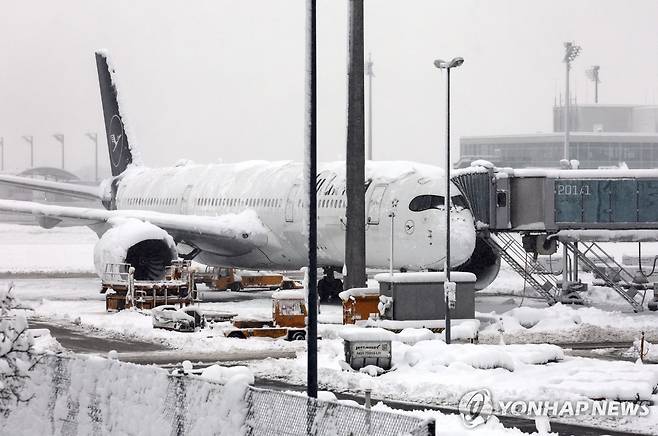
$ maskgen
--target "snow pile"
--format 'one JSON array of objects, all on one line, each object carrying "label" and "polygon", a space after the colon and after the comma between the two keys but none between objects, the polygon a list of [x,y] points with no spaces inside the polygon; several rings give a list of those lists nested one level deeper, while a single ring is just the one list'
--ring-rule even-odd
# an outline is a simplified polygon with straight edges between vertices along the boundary
[{"label": "snow pile", "polygon": [[201,377],[223,384],[239,381],[248,384],[254,384],[254,377],[250,369],[245,366],[238,366],[226,367],[215,364],[203,369],[201,373]]},{"label": "snow pile", "polygon": [[98,358],[65,358],[52,356],[45,359],[31,371],[27,386],[35,395],[29,401],[19,404],[0,420],[4,434],[24,435],[41,434],[127,434],[152,435],[175,434],[216,435],[231,436],[245,434],[244,424],[247,411],[245,396],[247,384],[239,380],[230,382],[223,386],[194,377],[170,376],[164,369],[130,364]]},{"label": "snow pile", "polygon": [[28,332],[28,323],[26,317],[20,312],[15,309],[17,303],[12,293],[13,285],[10,284],[7,288],[0,291],[0,414],[6,414],[15,403],[20,403],[28,400],[30,396],[30,390],[25,388],[25,383],[30,369],[35,363],[37,358],[33,343],[33,338]]},{"label": "snow pile", "polygon": [[[478,319],[485,325],[479,332],[479,341],[487,343],[499,343],[501,330],[506,343],[547,343],[568,344],[582,342],[632,342],[644,331],[648,340],[658,342],[658,327],[655,321],[655,314],[648,311],[636,314],[627,313],[617,310],[606,310],[596,307],[587,307],[558,304],[548,307],[538,302],[538,307],[528,307],[514,308],[500,314],[493,312],[476,314]],[[630,306],[625,303],[622,307],[627,311]],[[607,288],[598,288],[602,295]]]},{"label": "snow pile", "polygon": [[514,319],[516,323],[525,328],[547,329],[555,326],[559,326],[563,328],[567,328],[583,322],[580,317],[572,307],[566,306],[561,304],[557,304],[548,308],[519,307],[506,312],[503,318],[504,322],[509,317]]},{"label": "snow pile", "polygon": [[343,291],[339,293],[339,297],[342,301],[346,301],[351,298],[353,299],[357,297],[375,296],[379,296],[380,290],[378,286],[374,288],[353,288]]},{"label": "snow pile", "polygon": [[[377,411],[394,412],[407,414],[425,419],[434,419],[436,424],[437,434],[442,434],[454,436],[468,436],[472,435],[493,436],[513,436],[526,435],[526,433],[516,428],[505,428],[496,416],[490,416],[486,423],[473,428],[467,428],[464,424],[462,417],[458,414],[445,414],[439,411],[426,409],[425,410],[403,411],[395,410],[381,402],[374,405],[372,409]],[[558,435],[558,433],[539,433],[542,435]]]},{"label": "snow pile", "polygon": [[380,328],[369,328],[349,327],[341,330],[340,335],[345,341],[390,341],[395,340],[396,336],[393,332]]},{"label": "snow pile", "polygon": [[646,363],[658,363],[658,345],[652,343],[645,340],[643,345],[640,339],[635,339],[632,345],[629,349],[624,352],[624,356],[631,357],[638,359],[642,358],[642,361]]},{"label": "snow pile", "polygon": [[398,368],[407,366],[419,370],[435,371],[439,366],[449,366],[455,364],[461,367],[469,367],[479,369],[486,369],[503,368],[509,371],[514,371],[515,367],[513,356],[500,346],[488,345],[456,344],[448,345],[440,341],[421,341],[408,348],[404,353],[404,357],[400,363],[395,363]]}]

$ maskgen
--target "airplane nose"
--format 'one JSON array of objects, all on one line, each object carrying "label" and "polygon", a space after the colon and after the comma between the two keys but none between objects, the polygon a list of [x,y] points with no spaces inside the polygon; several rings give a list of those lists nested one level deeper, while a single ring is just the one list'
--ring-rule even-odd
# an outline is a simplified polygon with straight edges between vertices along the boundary
[{"label": "airplane nose", "polygon": [[473,218],[470,212],[466,209],[458,211],[453,209],[450,216],[450,243],[451,247],[450,254],[450,263],[451,267],[455,267],[461,265],[469,259],[474,251],[476,243],[476,232]]}]

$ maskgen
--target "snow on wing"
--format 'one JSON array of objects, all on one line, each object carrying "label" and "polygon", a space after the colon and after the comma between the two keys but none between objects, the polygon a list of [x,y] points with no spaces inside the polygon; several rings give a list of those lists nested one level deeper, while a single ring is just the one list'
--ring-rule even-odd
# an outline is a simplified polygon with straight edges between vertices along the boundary
[{"label": "snow on wing", "polygon": [[49,205],[32,202],[8,200],[0,200],[0,211],[5,212],[26,215],[33,215],[43,227],[53,227],[62,223],[66,225],[92,225],[107,224],[108,230],[121,218],[133,218],[151,223],[165,230],[177,241],[184,240],[189,243],[211,240],[227,254],[240,255],[266,245],[268,240],[268,231],[254,211],[248,210],[238,214],[229,214],[213,217],[190,215],[178,215],[158,212],[139,210],[111,210]]}]

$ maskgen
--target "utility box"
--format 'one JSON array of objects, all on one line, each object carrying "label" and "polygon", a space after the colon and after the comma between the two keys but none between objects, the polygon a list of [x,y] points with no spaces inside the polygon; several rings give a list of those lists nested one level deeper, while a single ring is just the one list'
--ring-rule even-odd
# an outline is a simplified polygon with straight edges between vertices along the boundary
[{"label": "utility box", "polygon": [[392,365],[391,356],[391,347],[393,334],[389,331],[379,328],[354,328],[341,332],[341,336],[344,341],[345,360],[353,370],[358,370],[367,366],[371,365],[379,367],[385,370],[390,370]]},{"label": "utility box", "polygon": [[[381,273],[374,276],[380,285],[380,299],[386,308],[381,318],[395,320],[433,320],[445,318],[445,297],[444,290],[445,274],[441,272],[413,272],[409,273]],[[456,301],[455,308],[451,310],[451,319],[475,319],[474,286],[477,278],[473,273],[459,272],[450,272],[450,280],[456,284]]]},{"label": "utility box", "polygon": [[342,301],[343,309],[343,324],[354,324],[358,321],[363,321],[367,320],[372,316],[378,317],[380,315],[378,309],[380,292],[378,288],[351,288],[338,294]]}]

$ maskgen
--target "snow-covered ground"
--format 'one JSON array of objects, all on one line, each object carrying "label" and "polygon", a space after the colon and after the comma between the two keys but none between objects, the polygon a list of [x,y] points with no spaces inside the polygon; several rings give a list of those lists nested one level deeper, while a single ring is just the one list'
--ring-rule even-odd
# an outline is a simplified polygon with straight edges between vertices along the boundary
[{"label": "snow-covered ground", "polygon": [[95,233],[87,227],[68,227],[45,230],[37,226],[0,223],[0,273],[94,273],[93,255],[94,246],[98,239]]},{"label": "snow-covered ground", "polygon": [[[653,392],[658,383],[658,366],[628,362],[610,361],[568,356],[563,349],[544,343],[607,342],[633,341],[644,331],[649,341],[658,342],[658,314],[651,312],[635,314],[615,293],[603,288],[593,287],[586,296],[593,305],[584,307],[557,305],[549,308],[543,301],[523,296],[523,282],[504,266],[487,295],[478,295],[476,302],[480,320],[480,345],[456,344],[448,346],[442,340],[442,336],[418,329],[406,331],[395,336],[393,343],[394,370],[378,377],[343,370],[343,343],[340,338],[342,313],[339,306],[323,305],[320,317],[319,382],[330,389],[360,391],[365,379],[371,384],[374,396],[438,404],[456,405],[463,394],[472,389],[487,387],[497,401],[516,400],[640,399],[658,402],[658,397]],[[99,292],[100,280],[93,278],[50,279],[46,278],[16,278],[16,296],[32,307],[34,316],[70,321],[101,334],[159,342],[180,350],[246,351],[279,349],[297,352],[297,359],[270,359],[249,363],[256,375],[303,383],[305,379],[305,343],[266,339],[244,340],[224,337],[223,332],[229,324],[217,324],[211,329],[189,334],[153,329],[148,312],[126,311],[114,314],[105,312],[104,299]],[[45,230],[33,227],[0,224],[0,270],[7,272],[42,272],[93,271],[93,247],[97,238],[92,231],[79,229]],[[271,314],[270,291],[262,292],[206,292],[203,307],[233,312],[243,316],[267,316]],[[614,419],[579,417],[579,422],[658,434],[658,407],[651,407],[651,414],[645,418]],[[502,332],[505,345],[500,346]],[[541,345],[519,345],[525,343],[545,344]]]}]

